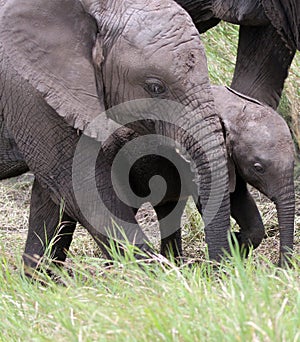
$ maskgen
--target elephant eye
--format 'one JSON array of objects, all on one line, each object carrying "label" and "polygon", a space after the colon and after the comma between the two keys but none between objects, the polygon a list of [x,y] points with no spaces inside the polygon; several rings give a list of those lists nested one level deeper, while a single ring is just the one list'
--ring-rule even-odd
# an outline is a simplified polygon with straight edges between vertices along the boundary
[{"label": "elephant eye", "polygon": [[161,81],[158,79],[150,79],[146,80],[144,88],[150,95],[154,95],[155,96],[160,95],[166,92],[166,88],[162,81]]},{"label": "elephant eye", "polygon": [[259,163],[258,162],[254,164],[254,168],[257,172],[261,173],[261,174],[265,172],[265,170],[263,166]]}]

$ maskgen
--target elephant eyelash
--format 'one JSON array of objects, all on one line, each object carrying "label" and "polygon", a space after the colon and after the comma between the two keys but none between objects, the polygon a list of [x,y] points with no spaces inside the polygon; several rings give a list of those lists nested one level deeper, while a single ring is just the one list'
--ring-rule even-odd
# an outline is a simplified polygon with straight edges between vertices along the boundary
[{"label": "elephant eyelash", "polygon": [[144,88],[149,94],[153,96],[157,96],[161,95],[165,93],[167,89],[163,82],[157,79],[152,79],[154,80],[147,80],[145,83]]},{"label": "elephant eyelash", "polygon": [[263,166],[259,163],[255,163],[254,166],[255,171],[261,173],[261,174],[265,172],[265,170]]}]

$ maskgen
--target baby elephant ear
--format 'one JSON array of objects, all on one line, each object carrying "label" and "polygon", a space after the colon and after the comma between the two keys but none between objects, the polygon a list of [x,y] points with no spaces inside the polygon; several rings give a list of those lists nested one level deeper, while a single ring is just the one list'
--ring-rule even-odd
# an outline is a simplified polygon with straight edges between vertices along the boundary
[{"label": "baby elephant ear", "polygon": [[235,191],[236,183],[236,170],[234,162],[232,156],[233,152],[233,148],[232,143],[233,145],[232,137],[230,132],[230,128],[227,120],[222,120],[222,124],[224,133],[225,140],[227,153],[227,165],[228,169],[229,185],[229,192],[232,193]]},{"label": "baby elephant ear", "polygon": [[235,165],[231,157],[231,156],[228,155],[227,158],[228,173],[229,179],[229,192],[232,193],[235,191],[236,185],[236,176]]},{"label": "baby elephant ear", "polygon": [[[92,57],[97,35],[97,23],[83,8],[80,1],[68,0],[10,0],[3,9],[0,18],[0,40],[5,53],[9,58],[13,68],[39,91],[50,106],[71,125],[75,128],[82,130],[98,115],[104,111],[102,92],[102,82],[98,82],[96,87],[94,66]],[[100,99],[97,94],[97,85],[100,96]],[[99,50],[99,43],[96,48]]]}]

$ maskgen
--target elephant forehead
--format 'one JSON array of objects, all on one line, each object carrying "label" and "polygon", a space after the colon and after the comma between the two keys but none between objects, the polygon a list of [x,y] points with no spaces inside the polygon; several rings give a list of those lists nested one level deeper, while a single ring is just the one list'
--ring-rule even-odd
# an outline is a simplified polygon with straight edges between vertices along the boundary
[{"label": "elephant forehead", "polygon": [[167,44],[174,45],[178,45],[185,41],[196,46],[199,44],[200,40],[198,32],[191,19],[185,11],[174,3],[170,6],[166,5],[170,2],[168,2],[160,4],[148,6],[146,9],[137,10],[135,7],[130,9],[128,13],[128,21],[127,19],[122,33],[122,37],[129,41],[133,46],[140,47],[144,46],[145,48],[152,45],[156,48],[158,48]]},{"label": "elephant forehead", "polygon": [[266,159],[268,156],[272,157],[275,153],[278,157],[281,153],[286,154],[293,156],[294,149],[290,133],[285,131],[284,126],[281,126],[279,130],[277,126],[277,128],[272,125],[264,124],[256,122],[249,122],[246,126],[241,136],[243,137],[242,140],[249,148],[250,146],[252,150],[257,156],[264,155]]},{"label": "elephant forehead", "polygon": [[265,105],[260,105],[253,103],[247,103],[245,107],[244,120],[245,129],[251,133],[252,132],[263,140],[264,139],[270,140],[270,142],[275,141],[286,141],[284,142],[292,141],[291,135],[288,127],[284,119],[274,110],[270,107]]},{"label": "elephant forehead", "polygon": [[254,146],[265,146],[266,144],[271,145],[273,145],[274,141],[274,139],[271,132],[269,127],[266,125],[260,125],[256,122],[251,121],[245,126],[243,131],[241,134],[245,141]]},{"label": "elephant forehead", "polygon": [[[175,11],[172,7],[169,12],[161,8],[151,11],[142,11],[137,14],[134,12],[127,21],[119,38],[119,42],[122,49],[122,54],[118,53],[116,57],[122,65],[132,65],[136,71],[140,67],[145,69],[146,60],[149,71],[152,68],[158,72],[163,77],[168,77],[170,72],[179,79],[186,79],[186,73],[192,73],[197,67],[199,79],[197,83],[201,82],[203,76],[207,76],[207,71],[206,58],[202,46],[198,32],[186,13]],[[168,73],[165,76],[164,72]]]}]

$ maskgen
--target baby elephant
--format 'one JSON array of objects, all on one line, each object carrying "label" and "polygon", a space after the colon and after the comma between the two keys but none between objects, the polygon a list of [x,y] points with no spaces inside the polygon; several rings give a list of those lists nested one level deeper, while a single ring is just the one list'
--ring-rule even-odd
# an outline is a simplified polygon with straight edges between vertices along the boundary
[{"label": "baby elephant", "polygon": [[228,155],[228,165],[231,187],[231,214],[241,228],[237,236],[240,245],[248,246],[252,244],[255,249],[264,238],[264,227],[259,212],[253,199],[247,188],[246,184],[248,183],[272,200],[276,205],[280,236],[280,264],[284,263],[284,259],[293,248],[295,205],[294,182],[294,146],[288,126],[282,117],[269,107],[253,99],[244,96],[228,88],[222,87],[213,87],[216,109],[224,125]]},{"label": "baby elephant", "polygon": [[[291,250],[293,246],[295,202],[293,177],[294,161],[294,147],[288,127],[283,118],[268,106],[225,87],[214,86],[213,91],[217,113],[223,123],[224,133],[226,140],[228,155],[228,165],[230,184],[231,214],[241,228],[236,235],[239,245],[247,250],[251,244],[254,248],[259,246],[265,234],[263,222],[255,202],[247,187],[247,183],[259,190],[275,203],[278,216],[280,236],[280,264]],[[129,176],[129,180],[132,191],[141,198],[141,202],[133,210],[137,211],[145,196],[150,195],[149,180],[154,176],[158,175],[164,178],[167,184],[167,190],[162,200],[154,205],[160,225],[161,237],[161,254],[166,255],[172,250],[175,257],[182,257],[180,222],[188,195],[195,194],[192,180],[193,176],[190,172],[184,161],[180,162],[181,158],[175,155],[175,152],[169,151],[169,160],[161,156],[150,155],[142,157],[132,165]],[[136,133],[125,128],[118,131],[109,140],[105,152],[112,161],[117,152],[129,141],[138,137]],[[178,171],[178,165],[184,169],[185,179],[180,179]],[[170,161],[177,157],[176,166]],[[198,207],[200,213],[202,208]]]}]

